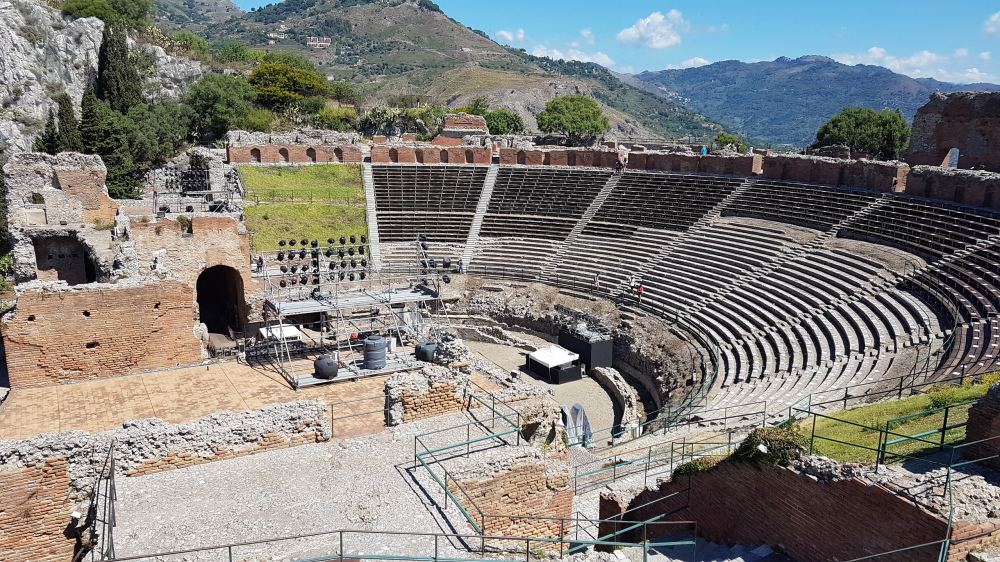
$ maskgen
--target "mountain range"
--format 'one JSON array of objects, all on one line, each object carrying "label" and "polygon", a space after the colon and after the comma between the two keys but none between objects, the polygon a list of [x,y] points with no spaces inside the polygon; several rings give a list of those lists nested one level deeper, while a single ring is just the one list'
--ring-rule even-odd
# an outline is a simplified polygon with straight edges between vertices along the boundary
[{"label": "mountain range", "polygon": [[1000,86],[993,84],[958,85],[929,78],[915,79],[880,66],[862,65],[849,66],[823,56],[806,56],[795,59],[782,57],[773,61],[749,63],[731,60],[694,68],[645,72],[623,78],[630,83],[656,93],[721,123],[733,131],[769,144],[788,144],[798,148],[814,142],[817,128],[846,106],[861,106],[879,109],[899,109],[909,121],[928,100],[931,93],[970,90],[1000,91]]},{"label": "mountain range", "polygon": [[[724,127],[666,98],[622,82],[608,70],[595,64],[539,58],[495,43],[486,33],[469,28],[450,18],[431,0],[286,0],[249,12],[233,12],[231,0],[157,0],[158,25],[169,31],[188,29],[213,42],[239,42],[253,48],[300,53],[317,65],[318,69],[332,79],[349,81],[358,86],[370,104],[404,97],[454,108],[463,106],[482,95],[492,106],[510,108],[521,115],[529,129],[536,129],[535,114],[545,109],[545,104],[556,96],[579,93],[591,95],[605,106],[615,134],[623,137],[712,138]],[[332,43],[326,48],[307,48],[308,37],[329,37]]]}]

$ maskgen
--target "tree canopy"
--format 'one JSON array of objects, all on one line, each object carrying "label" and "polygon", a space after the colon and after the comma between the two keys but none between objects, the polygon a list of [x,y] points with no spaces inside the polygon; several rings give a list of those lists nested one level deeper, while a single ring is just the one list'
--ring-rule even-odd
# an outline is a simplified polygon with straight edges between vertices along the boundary
[{"label": "tree canopy", "polygon": [[142,83],[137,66],[130,58],[125,30],[120,24],[110,24],[105,27],[98,55],[98,70],[95,91],[98,98],[107,101],[113,110],[126,114],[131,107],[144,102],[142,91]]},{"label": "tree canopy", "polygon": [[505,108],[498,108],[498,109],[486,112],[484,116],[488,128],[491,134],[497,134],[499,135],[520,133],[524,131],[525,127],[523,120],[519,115]]},{"label": "tree canopy", "polygon": [[63,6],[63,12],[68,15],[79,18],[86,17],[97,17],[109,24],[114,22],[133,28],[138,28],[150,25],[150,18],[152,11],[153,0],[66,0]]},{"label": "tree canopy", "polygon": [[540,131],[547,133],[560,133],[572,138],[594,137],[607,131],[610,127],[609,121],[595,100],[583,95],[571,95],[553,99],[546,105],[546,109],[536,117]]},{"label": "tree canopy", "polygon": [[815,148],[833,145],[847,145],[854,151],[866,152],[878,159],[885,160],[898,159],[902,151],[908,146],[911,128],[899,110],[888,110],[876,111],[872,108],[860,107],[846,107],[843,111],[834,116],[817,131]]},{"label": "tree canopy", "polygon": [[200,137],[209,136],[216,139],[224,137],[226,133],[245,120],[252,109],[256,96],[254,89],[245,78],[233,75],[210,73],[191,86],[190,90],[184,98],[184,102],[192,108],[194,113],[193,125]]},{"label": "tree canopy", "polygon": [[290,106],[300,101],[306,96],[327,95],[330,91],[330,87],[324,76],[314,71],[282,63],[263,63],[253,70],[248,80],[256,92],[258,103],[266,107],[281,108]]}]

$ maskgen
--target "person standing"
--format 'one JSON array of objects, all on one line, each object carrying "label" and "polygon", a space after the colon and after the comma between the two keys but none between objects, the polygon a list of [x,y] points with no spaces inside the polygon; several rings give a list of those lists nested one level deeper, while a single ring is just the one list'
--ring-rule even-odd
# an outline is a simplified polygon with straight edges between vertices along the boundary
[{"label": "person standing", "polygon": [[594,276],[594,284],[595,292],[600,290],[600,274],[598,271]]}]

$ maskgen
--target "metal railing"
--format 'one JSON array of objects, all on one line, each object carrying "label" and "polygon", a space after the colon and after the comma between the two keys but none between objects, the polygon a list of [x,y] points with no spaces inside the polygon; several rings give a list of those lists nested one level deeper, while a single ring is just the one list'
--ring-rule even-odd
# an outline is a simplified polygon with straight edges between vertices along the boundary
[{"label": "metal railing", "polygon": [[112,441],[102,466],[96,477],[92,491],[87,516],[88,536],[85,542],[91,549],[80,559],[96,562],[115,558],[114,536],[113,532],[116,525],[116,512],[115,508],[116,496],[115,474],[116,466],[115,452],[117,445],[116,441]]}]

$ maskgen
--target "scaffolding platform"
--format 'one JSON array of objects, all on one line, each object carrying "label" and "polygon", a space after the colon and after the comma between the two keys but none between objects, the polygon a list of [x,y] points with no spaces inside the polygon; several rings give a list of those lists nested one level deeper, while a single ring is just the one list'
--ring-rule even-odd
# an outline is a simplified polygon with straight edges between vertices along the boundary
[{"label": "scaffolding platform", "polygon": [[421,286],[411,288],[380,291],[365,290],[361,291],[341,291],[336,295],[327,295],[321,294],[302,300],[267,299],[267,303],[280,316],[291,316],[352,310],[397,304],[414,303],[432,301],[438,299],[438,293]]}]

